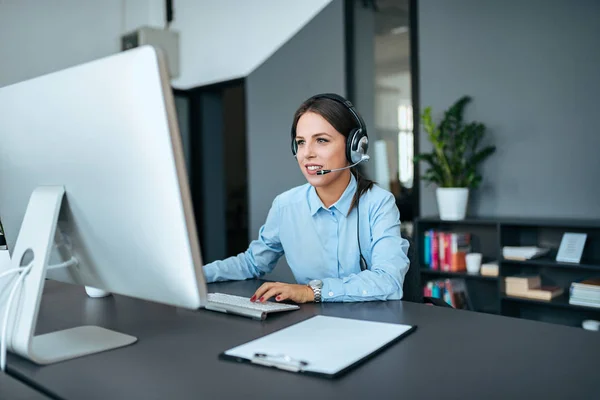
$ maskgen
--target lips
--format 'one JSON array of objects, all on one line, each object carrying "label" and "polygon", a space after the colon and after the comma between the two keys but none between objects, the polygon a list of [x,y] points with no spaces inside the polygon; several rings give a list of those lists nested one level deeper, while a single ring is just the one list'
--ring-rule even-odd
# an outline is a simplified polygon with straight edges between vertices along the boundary
[{"label": "lips", "polygon": [[319,170],[323,169],[323,166],[318,164],[306,164],[305,167],[306,170],[309,175],[316,175]]}]

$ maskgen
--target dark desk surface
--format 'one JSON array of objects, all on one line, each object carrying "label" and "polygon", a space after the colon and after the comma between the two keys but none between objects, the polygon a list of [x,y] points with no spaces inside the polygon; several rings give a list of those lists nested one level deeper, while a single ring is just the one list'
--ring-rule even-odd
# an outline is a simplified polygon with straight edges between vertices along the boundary
[{"label": "dark desk surface", "polygon": [[0,371],[0,399],[21,400],[46,400],[50,398],[14,378],[7,374]]},{"label": "dark desk surface", "polygon": [[[270,316],[263,322],[204,310],[189,311],[120,296],[98,299],[86,298],[83,288],[47,281],[38,326],[38,334],[85,324],[94,324],[137,336],[139,341],[131,346],[52,365],[41,367],[13,355],[9,355],[9,372],[38,385],[59,397],[70,399],[119,399],[256,398],[265,399],[310,398],[435,398],[453,399],[560,398],[599,399],[598,383],[600,352],[600,334],[576,328],[397,301],[386,302],[302,305],[301,310]],[[329,380],[261,367],[219,360],[218,353],[318,314],[417,325],[417,331],[337,380]],[[210,290],[250,296],[258,285],[258,280],[209,285]]]}]

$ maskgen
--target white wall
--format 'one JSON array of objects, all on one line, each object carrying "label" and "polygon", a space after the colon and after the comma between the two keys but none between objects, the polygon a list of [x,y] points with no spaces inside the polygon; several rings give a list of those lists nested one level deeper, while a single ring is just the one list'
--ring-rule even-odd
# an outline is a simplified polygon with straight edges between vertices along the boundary
[{"label": "white wall", "polygon": [[327,5],[333,0],[221,0],[217,1],[177,0],[174,4],[174,20],[171,28],[180,31],[181,61],[181,76],[173,81],[173,86],[184,89],[247,76],[267,59]]},{"label": "white wall", "polygon": [[53,1],[19,0],[5,0],[0,2],[0,87],[111,54],[119,49],[119,37],[121,26],[122,5],[121,0],[106,0],[101,2],[88,0],[80,1],[57,0]]},{"label": "white wall", "polygon": [[162,26],[164,19],[164,6],[162,0],[55,0],[51,1],[29,0],[2,0],[0,4],[0,87],[103,57],[120,51],[120,36],[142,25]]},{"label": "white wall", "polygon": [[[112,54],[120,51],[120,35],[143,25],[164,27],[164,0],[55,0],[51,1],[29,0],[1,0],[0,5],[0,87]],[[305,0],[301,1],[259,0],[179,0],[174,2],[174,19],[171,28],[180,31],[180,77],[173,81],[173,87],[184,89],[247,76],[288,40],[332,0]]]}]

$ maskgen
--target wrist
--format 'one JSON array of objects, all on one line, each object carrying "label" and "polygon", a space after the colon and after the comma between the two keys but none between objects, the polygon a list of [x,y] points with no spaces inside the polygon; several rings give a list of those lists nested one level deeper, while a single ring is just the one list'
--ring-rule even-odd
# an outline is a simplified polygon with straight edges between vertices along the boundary
[{"label": "wrist", "polygon": [[304,288],[305,288],[307,294],[306,295],[306,302],[314,302],[314,293],[313,289],[309,286],[305,286]]}]

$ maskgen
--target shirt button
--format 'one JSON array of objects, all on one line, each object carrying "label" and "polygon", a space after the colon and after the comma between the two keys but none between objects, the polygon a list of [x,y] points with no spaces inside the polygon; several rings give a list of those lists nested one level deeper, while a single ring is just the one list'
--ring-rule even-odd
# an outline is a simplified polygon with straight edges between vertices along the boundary
[{"label": "shirt button", "polygon": [[334,294],[331,290],[328,294],[331,298]]},{"label": "shirt button", "polygon": [[365,290],[363,290],[362,293],[363,295],[367,295],[367,291]]}]

